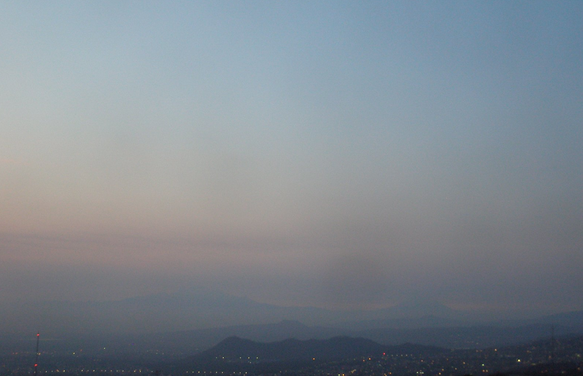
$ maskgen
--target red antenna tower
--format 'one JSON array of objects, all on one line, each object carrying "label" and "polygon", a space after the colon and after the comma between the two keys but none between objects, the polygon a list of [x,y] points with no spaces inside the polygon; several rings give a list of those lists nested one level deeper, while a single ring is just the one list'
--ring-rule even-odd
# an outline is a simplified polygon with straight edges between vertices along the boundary
[{"label": "red antenna tower", "polygon": [[34,368],[34,376],[38,376],[38,362],[39,352],[39,348],[40,332],[37,332],[36,339],[37,339],[36,344],[36,352]]}]

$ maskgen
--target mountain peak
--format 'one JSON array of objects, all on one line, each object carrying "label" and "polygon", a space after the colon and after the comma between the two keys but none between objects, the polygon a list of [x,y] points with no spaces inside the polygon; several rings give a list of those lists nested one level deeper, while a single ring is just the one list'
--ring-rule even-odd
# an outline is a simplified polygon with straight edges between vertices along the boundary
[{"label": "mountain peak", "polygon": [[346,358],[379,354],[386,351],[386,347],[368,339],[343,336],[331,338],[326,340],[300,340],[291,338],[281,341],[265,343],[248,340],[233,336],[224,340],[214,347],[192,358],[194,362],[218,360],[254,359],[260,361],[289,360],[327,359]]}]

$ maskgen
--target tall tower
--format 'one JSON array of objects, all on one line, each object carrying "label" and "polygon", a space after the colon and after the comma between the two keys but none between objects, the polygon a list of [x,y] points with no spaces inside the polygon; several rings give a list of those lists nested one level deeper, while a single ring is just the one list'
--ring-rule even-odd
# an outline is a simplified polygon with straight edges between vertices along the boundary
[{"label": "tall tower", "polygon": [[36,351],[34,369],[34,376],[38,376],[38,362],[39,352],[39,348],[40,332],[37,332],[36,339]]},{"label": "tall tower", "polygon": [[555,374],[555,336],[554,332],[555,330],[554,325],[551,325],[551,335],[550,352],[551,374]]}]

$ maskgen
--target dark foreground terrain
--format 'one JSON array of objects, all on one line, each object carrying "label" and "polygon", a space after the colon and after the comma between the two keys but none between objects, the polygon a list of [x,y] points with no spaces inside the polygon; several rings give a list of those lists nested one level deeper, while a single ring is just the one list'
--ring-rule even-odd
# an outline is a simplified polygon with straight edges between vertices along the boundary
[{"label": "dark foreground terrain", "polygon": [[[449,349],[430,346],[407,344],[388,346],[367,339],[342,336],[323,340],[300,340],[294,339],[265,343],[234,337],[229,337],[210,349],[191,356],[178,359],[153,351],[126,353],[109,352],[105,347],[101,354],[79,350],[72,352],[46,352],[40,354],[38,375],[65,376],[69,375],[82,376],[163,375],[378,375],[405,376],[486,375],[583,375],[583,335],[540,340],[519,345],[478,349]],[[0,360],[0,376],[33,375],[34,352],[14,352],[3,356]]]}]

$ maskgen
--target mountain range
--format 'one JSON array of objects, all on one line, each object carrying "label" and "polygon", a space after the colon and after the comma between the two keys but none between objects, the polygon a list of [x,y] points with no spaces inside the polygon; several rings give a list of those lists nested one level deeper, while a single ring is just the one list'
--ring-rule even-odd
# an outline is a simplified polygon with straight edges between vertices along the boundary
[{"label": "mountain range", "polygon": [[172,364],[165,364],[177,373],[186,373],[190,370],[201,369],[212,372],[231,372],[235,371],[243,373],[248,371],[259,374],[279,369],[302,368],[309,366],[313,367],[331,361],[345,361],[350,359],[359,361],[363,358],[401,354],[434,355],[450,351],[449,350],[435,347],[407,344],[396,346],[386,346],[364,338],[342,336],[321,340],[312,339],[308,340],[300,340],[292,338],[274,342],[259,342],[233,336],[225,339],[215,346],[194,356],[188,357]]},{"label": "mountain range", "polygon": [[47,349],[106,349],[113,351],[139,352],[153,349],[178,356],[196,353],[210,348],[226,338],[234,336],[262,342],[280,341],[291,338],[299,340],[324,339],[340,336],[362,337],[386,345],[395,345],[407,342],[450,348],[479,348],[511,344],[550,336],[552,326],[556,335],[583,333],[583,310],[545,316],[534,319],[484,321],[479,314],[455,310],[435,301],[410,302],[383,309],[368,311],[335,311],[311,307],[283,307],[255,302],[249,299],[201,291],[182,295],[161,294],[116,301],[94,302],[49,302],[31,303],[3,310],[0,314],[1,351],[19,351],[29,349],[38,329],[42,334],[43,346]]},{"label": "mountain range", "polygon": [[131,333],[153,333],[269,323],[292,320],[315,326],[332,326],[355,331],[384,327],[408,329],[423,327],[450,327],[475,325],[492,321],[493,317],[483,312],[455,310],[437,301],[415,299],[387,308],[371,310],[335,310],[313,307],[286,307],[256,302],[247,298],[233,296],[219,292],[200,289],[176,294],[158,294],[111,301],[37,301],[0,307],[0,333],[27,333],[32,328],[51,335],[76,334]]}]

